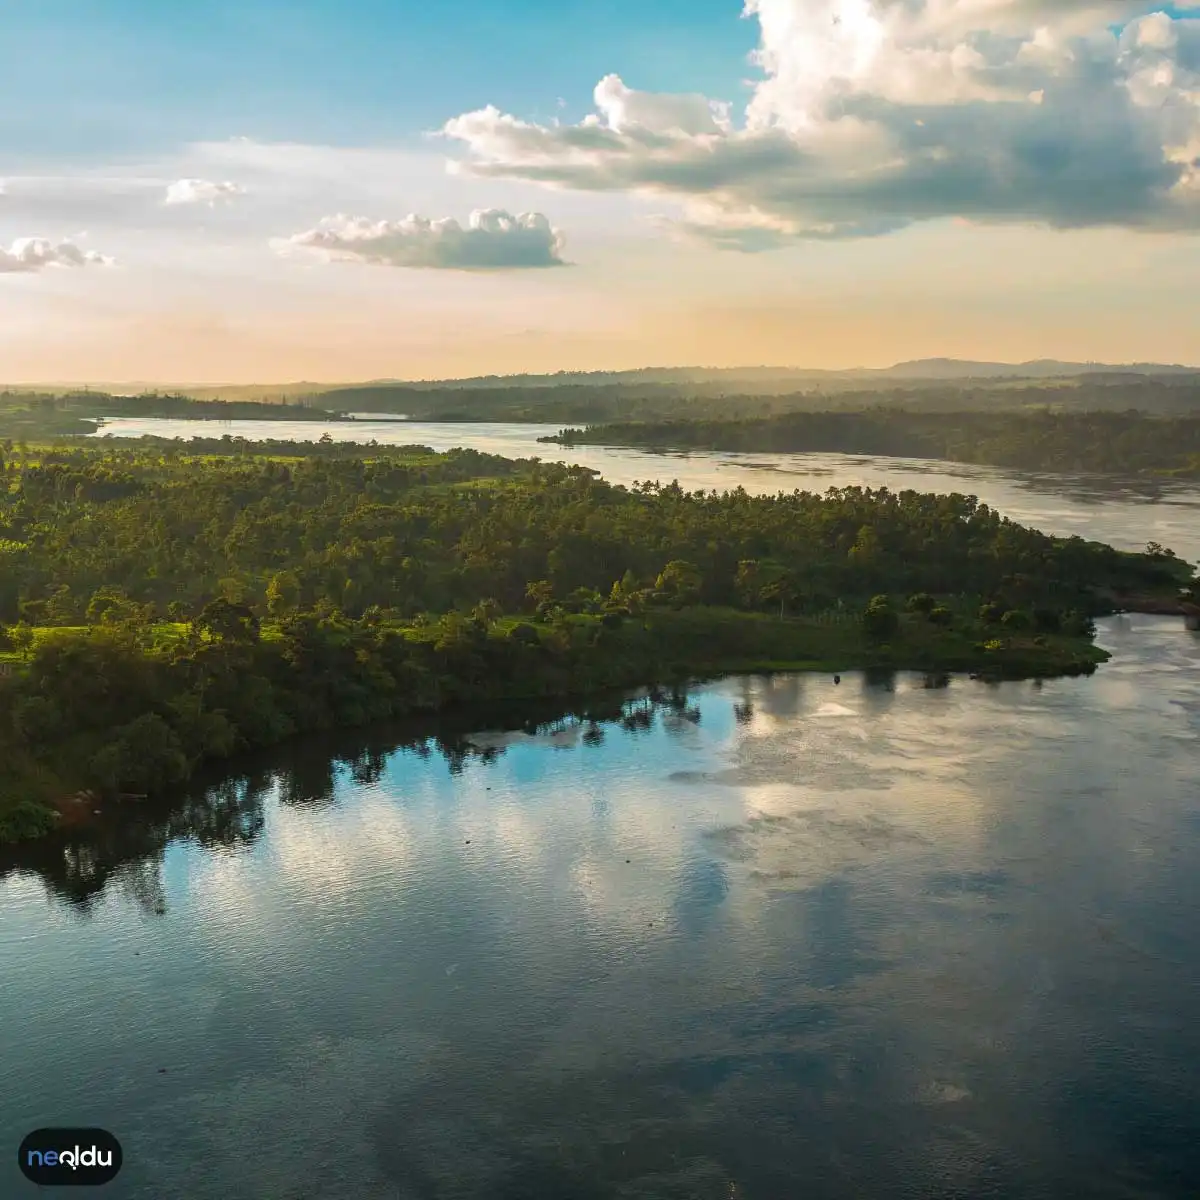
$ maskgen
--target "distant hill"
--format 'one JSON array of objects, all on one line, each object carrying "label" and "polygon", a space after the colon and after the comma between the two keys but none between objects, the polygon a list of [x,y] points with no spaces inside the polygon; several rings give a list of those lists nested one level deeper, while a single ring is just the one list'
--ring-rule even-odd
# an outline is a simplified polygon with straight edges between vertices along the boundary
[{"label": "distant hill", "polygon": [[[431,381],[379,380],[353,387],[396,386],[415,390],[520,387],[602,386],[648,384],[680,385],[724,383],[741,386],[756,384],[896,380],[946,381],[951,380],[1018,378],[1031,379],[1068,378],[1086,375],[1137,376],[1200,375],[1200,367],[1149,363],[1124,364],[1078,363],[1045,359],[1015,364],[938,358],[905,361],[886,368],[819,369],[763,366],[727,368],[680,367],[652,367],[618,371],[567,372],[476,377]],[[325,387],[323,391],[342,389]]]},{"label": "distant hill", "polygon": [[888,382],[901,385],[980,381],[1028,380],[1033,381],[1089,379],[1094,382],[1117,382],[1150,379],[1200,379],[1200,367],[1157,363],[1113,364],[1071,362],[1047,359],[1016,363],[931,358],[902,362],[886,368],[855,368],[832,370],[771,366],[724,368],[686,367],[650,367],[616,371],[567,371],[543,374],[495,375],[436,380],[380,379],[346,383],[313,382],[213,385],[134,383],[64,383],[11,386],[11,390],[25,392],[58,392],[88,389],[116,395],[132,395],[156,392],[187,394],[198,399],[285,402],[335,395],[339,398],[389,392],[472,391],[484,390],[601,387],[667,389],[694,388],[710,396],[724,393],[776,395],[811,387],[820,390],[839,391]]},{"label": "distant hill", "polygon": [[866,382],[932,382],[1017,379],[1038,380],[1104,376],[1117,380],[1144,377],[1200,376],[1200,367],[1171,364],[1142,363],[1128,364],[1077,363],[1055,360],[1039,360],[1017,364],[936,358],[903,362],[887,368],[855,368],[835,370],[763,366],[728,368],[679,367],[650,367],[619,371],[565,372],[475,377],[425,381],[375,380],[368,383],[320,387],[320,394],[365,389],[396,388],[414,391],[597,386],[701,386],[708,390],[723,386],[743,393],[759,388],[772,392],[806,385],[844,387]]},{"label": "distant hill", "polygon": [[1200,368],[1173,364],[1142,363],[1123,365],[1113,365],[1097,363],[1077,363],[1043,359],[1016,364],[935,358],[904,362],[885,369],[859,373],[876,378],[939,380],[994,378],[1067,378],[1088,375],[1108,375],[1120,377],[1200,374]]}]

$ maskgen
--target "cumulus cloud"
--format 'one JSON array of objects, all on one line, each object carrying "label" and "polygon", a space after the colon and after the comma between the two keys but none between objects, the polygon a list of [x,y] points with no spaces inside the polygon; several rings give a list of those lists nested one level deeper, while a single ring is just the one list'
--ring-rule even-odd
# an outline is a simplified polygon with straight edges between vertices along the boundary
[{"label": "cumulus cloud", "polygon": [[489,107],[450,119],[441,132],[466,147],[466,160],[454,166],[477,175],[594,191],[619,190],[673,197],[685,205],[679,228],[739,249],[762,249],[798,238],[841,238],[879,235],[922,220],[959,216],[982,221],[1035,222],[1062,228],[1108,225],[1161,229],[1193,229],[1200,225],[1200,22],[1122,0],[746,0],[746,14],[758,19],[762,36],[754,59],[764,73],[736,124],[730,107],[696,95],[666,95],[634,91],[614,74],[594,90],[595,112],[576,125],[538,125]]},{"label": "cumulus cloud", "polygon": [[374,221],[341,215],[324,219],[317,227],[274,243],[279,252],[309,251],[319,253],[327,259],[362,262],[396,267],[484,270],[561,267],[562,236],[542,213],[526,213],[515,216],[499,208],[472,212],[466,229],[452,218],[433,220],[413,215],[397,221]]},{"label": "cumulus cloud", "polygon": [[219,203],[231,201],[244,194],[244,188],[230,181],[221,182],[192,178],[185,178],[172,183],[167,187],[164,203],[168,205],[195,205],[202,204],[213,207]]},{"label": "cumulus cloud", "polygon": [[0,274],[31,273],[54,267],[79,267],[97,265],[105,266],[112,265],[113,259],[95,252],[84,250],[69,240],[57,242],[42,238],[22,238],[14,241],[9,249],[0,246]]}]

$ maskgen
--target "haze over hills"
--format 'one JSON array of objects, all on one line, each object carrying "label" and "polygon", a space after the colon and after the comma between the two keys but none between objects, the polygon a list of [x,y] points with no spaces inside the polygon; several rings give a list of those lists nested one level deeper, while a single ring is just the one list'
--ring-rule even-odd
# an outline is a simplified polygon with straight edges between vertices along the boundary
[{"label": "haze over hills", "polygon": [[[932,381],[986,379],[1033,379],[1070,378],[1085,375],[1147,376],[1200,374],[1200,368],[1177,364],[1135,363],[1131,364],[1075,363],[1056,360],[1039,360],[1017,364],[936,358],[907,361],[885,368],[851,368],[836,370],[775,366],[720,368],[690,367],[649,367],[621,371],[561,372],[546,374],[501,375],[430,381],[374,380],[352,387],[402,387],[414,389],[525,387],[576,385],[671,384],[677,385],[727,383],[742,386],[757,384],[886,381]],[[337,386],[323,386],[320,391],[342,390]]]},{"label": "haze over hills", "polygon": [[1049,359],[1017,363],[932,358],[901,362],[885,368],[816,369],[780,366],[756,366],[725,368],[687,367],[649,367],[615,371],[565,371],[542,374],[493,375],[433,380],[380,379],[338,382],[295,381],[286,383],[206,385],[144,381],[106,382],[64,382],[10,386],[18,391],[57,392],[88,389],[118,395],[164,392],[182,393],[201,399],[294,401],[334,393],[382,389],[429,390],[651,385],[664,386],[698,386],[707,390],[728,386],[743,392],[761,387],[766,394],[807,384],[840,388],[866,383],[915,383],[983,380],[1062,380],[1102,376],[1113,378],[1200,376],[1200,366],[1158,363],[1107,364],[1071,362]]},{"label": "haze over hills", "polygon": [[1037,360],[1016,364],[935,358],[905,362],[881,370],[856,372],[860,377],[927,380],[942,379],[1016,378],[1070,378],[1085,375],[1191,375],[1200,373],[1200,368],[1177,364],[1137,363],[1131,364],[1075,363],[1056,360]]}]

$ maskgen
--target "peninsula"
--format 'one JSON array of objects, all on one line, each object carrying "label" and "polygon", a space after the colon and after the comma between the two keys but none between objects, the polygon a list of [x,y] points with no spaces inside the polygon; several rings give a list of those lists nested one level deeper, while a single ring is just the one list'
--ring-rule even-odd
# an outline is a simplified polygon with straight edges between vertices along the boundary
[{"label": "peninsula", "polygon": [[609,689],[749,670],[883,668],[1018,677],[1090,672],[1108,656],[1093,644],[1092,617],[1138,600],[1174,601],[1191,582],[1192,569],[1159,546],[1138,555],[1022,527],[968,496],[853,489],[759,497],[686,491],[675,485],[613,486],[584,468],[457,451],[221,439],[106,441],[23,448],[0,442],[0,837],[11,840],[47,834],[64,821],[87,819],[95,802],[167,792],[206,764],[301,734],[491,701],[584,697]]}]

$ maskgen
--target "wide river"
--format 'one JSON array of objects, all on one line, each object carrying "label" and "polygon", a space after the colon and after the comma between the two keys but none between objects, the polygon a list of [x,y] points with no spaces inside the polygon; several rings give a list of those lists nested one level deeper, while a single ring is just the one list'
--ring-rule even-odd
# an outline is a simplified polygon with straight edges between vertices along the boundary
[{"label": "wide river", "polygon": [[[812,1200],[824,1198],[1195,1197],[1200,1189],[1200,639],[1176,619],[1129,616],[1102,621],[1100,640],[1116,656],[1091,679],[994,685],[911,675],[734,677],[678,696],[631,698],[585,720],[508,712],[293,747],[69,845],[38,848],[0,865],[0,1188],[0,1198],[34,1195],[13,1161],[23,1135],[40,1126],[104,1126],[123,1142],[126,1167],[103,1194],[147,1200]],[[686,487],[811,488],[850,484],[970,492],[1031,525],[1137,547],[1152,539],[1200,557],[1200,494],[842,456],[672,456],[536,445],[536,427],[362,424],[355,436],[583,462],[617,481],[675,477]],[[215,426],[250,436],[321,436],[321,426]],[[192,432],[192,422],[113,422],[111,432]]]}]

